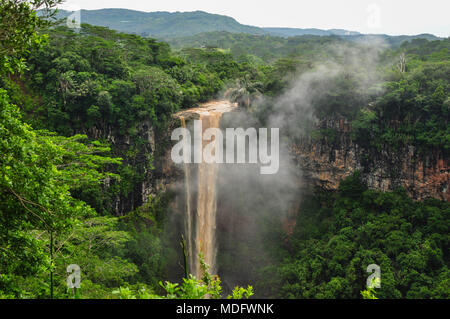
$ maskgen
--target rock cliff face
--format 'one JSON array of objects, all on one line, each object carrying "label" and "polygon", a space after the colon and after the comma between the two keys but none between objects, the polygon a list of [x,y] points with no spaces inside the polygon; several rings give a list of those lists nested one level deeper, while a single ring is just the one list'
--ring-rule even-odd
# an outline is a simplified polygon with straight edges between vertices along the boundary
[{"label": "rock cliff face", "polygon": [[[315,139],[311,137],[305,138],[292,146],[291,151],[294,160],[300,168],[304,187],[319,186],[330,189],[337,189],[341,180],[359,169],[369,188],[387,191],[391,191],[399,187],[404,187],[411,197],[419,200],[429,197],[450,201],[450,173],[449,162],[440,149],[424,156],[419,154],[415,148],[411,146],[394,153],[387,148],[379,150],[367,150],[352,141],[350,124],[344,119],[326,119],[319,124],[321,129],[331,129],[336,133],[331,141],[324,138]],[[127,196],[117,195],[113,200],[113,210],[116,215],[123,215],[147,202],[150,195],[154,195],[183,180],[183,170],[172,162],[170,158],[170,151],[173,143],[169,137],[173,129],[180,126],[180,119],[175,116],[171,122],[165,130],[157,130],[148,123],[143,122],[136,127],[138,135],[142,141],[135,156],[127,159],[127,163],[137,168],[141,175],[140,181],[135,181],[132,192]],[[117,156],[124,156],[132,147],[130,140],[127,136],[118,134],[111,129],[99,130],[93,128],[87,132],[83,132],[96,139],[101,138],[109,140]],[[197,118],[198,115],[186,113],[185,116],[187,121]],[[150,161],[155,168],[151,168]],[[105,187],[109,186],[106,180]]]},{"label": "rock cliff face", "polygon": [[[173,130],[181,125],[179,117],[174,116],[167,124],[164,128],[156,128],[148,121],[144,121],[136,125],[134,136],[121,133],[116,129],[111,127],[105,127],[99,128],[93,127],[77,133],[87,134],[90,138],[106,140],[110,143],[112,150],[112,155],[123,158],[123,163],[133,167],[135,176],[133,177],[127,176],[131,188],[127,194],[115,194],[111,200],[112,210],[115,215],[123,215],[131,211],[148,202],[150,196],[154,196],[161,192],[173,187],[178,182],[183,181],[183,171],[181,167],[174,164],[171,158],[171,148],[174,143],[171,139],[171,134]],[[199,118],[198,114],[188,113],[185,116],[187,121]],[[105,188],[109,188],[114,184],[108,178],[104,184]]]},{"label": "rock cliff face", "polygon": [[436,150],[424,156],[419,154],[413,146],[406,147],[399,152],[390,152],[388,147],[379,151],[371,151],[363,148],[353,142],[350,135],[351,127],[345,119],[329,119],[321,122],[320,128],[333,129],[336,133],[334,140],[305,138],[292,147],[292,152],[296,161],[302,170],[303,177],[307,184],[322,186],[331,189],[336,189],[342,179],[352,174],[356,170],[360,171],[369,188],[386,191],[390,191],[403,186],[411,197],[419,200],[429,197],[450,201],[449,185],[450,181],[450,171],[448,159],[444,155],[442,150]]},{"label": "rock cliff face", "polygon": [[[140,204],[146,203],[151,195],[155,195],[162,191],[177,189],[177,185],[185,180],[184,179],[183,167],[174,163],[171,158],[171,149],[175,142],[171,140],[171,134],[173,130],[181,126],[180,115],[183,115],[187,123],[192,120],[199,119],[199,115],[195,113],[185,112],[180,112],[172,117],[165,130],[154,133],[154,129],[150,129],[148,135],[153,137],[150,149],[154,151],[150,154],[153,158],[154,169],[146,171],[146,175],[144,180],[141,185],[141,200]],[[141,134],[146,135],[145,130],[141,130]]]},{"label": "rock cliff face", "polygon": [[[391,191],[403,186],[412,198],[420,200],[430,197],[450,201],[450,173],[449,160],[444,155],[441,149],[422,156],[413,146],[406,147],[399,152],[390,152],[388,147],[380,150],[368,150],[355,143],[351,137],[351,127],[345,118],[324,120],[319,124],[321,128],[333,129],[337,134],[332,142],[322,139],[314,139],[309,137],[292,146],[291,152],[294,160],[301,170],[302,180],[306,182],[306,186],[320,186],[330,189],[336,189],[339,185],[340,181],[356,171],[360,171],[369,188],[384,191]],[[157,138],[158,144],[162,141],[168,145],[163,153],[156,161],[155,168],[142,185],[142,203],[146,202],[148,196],[166,188],[175,182],[183,179],[182,171],[170,159],[170,148],[171,143],[169,132],[180,125],[175,117],[167,132]],[[154,137],[149,144],[155,149]]]},{"label": "rock cliff face", "polygon": [[[169,128],[177,123],[169,123],[169,127],[165,129],[157,129],[148,121],[144,121],[135,126],[136,131],[134,136],[121,133],[115,128],[109,126],[100,128],[94,127],[77,133],[87,134],[90,138],[106,140],[110,143],[112,150],[112,155],[123,158],[123,163],[133,167],[135,176],[130,178],[129,175],[130,189],[128,194],[115,193],[111,199],[111,209],[115,215],[123,215],[137,208],[148,201],[150,195],[155,195],[161,190],[165,189],[178,172],[173,172],[173,167],[167,164],[168,162],[167,155],[170,160],[170,153],[166,151],[170,146],[170,133],[173,129]],[[105,188],[109,188],[114,184],[108,178],[104,184]]]}]

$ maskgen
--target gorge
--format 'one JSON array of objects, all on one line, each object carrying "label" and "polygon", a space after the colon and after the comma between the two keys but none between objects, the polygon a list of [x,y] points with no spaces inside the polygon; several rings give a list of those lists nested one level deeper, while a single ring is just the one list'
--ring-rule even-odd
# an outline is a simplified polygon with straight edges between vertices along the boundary
[{"label": "gorge", "polygon": [[[24,12],[0,3],[0,7],[24,25],[0,23],[13,41],[0,44],[6,55],[0,64],[0,298],[105,298],[109,299],[192,298],[360,298],[449,298],[449,256],[450,208],[449,204],[450,96],[450,39],[431,41],[422,38],[396,45],[352,42],[340,37],[303,36],[284,38],[223,34],[228,39],[213,46],[176,48],[155,39],[117,32],[104,27],[81,24],[77,32],[64,25],[47,26],[25,2],[19,1]],[[260,150],[274,141],[246,148],[242,157],[220,163],[196,160],[209,153],[214,159],[223,146],[223,128],[238,128],[232,134],[250,142],[256,136],[279,137],[279,163],[272,152]],[[81,291],[67,291],[67,265],[78,265],[82,273]],[[382,272],[382,285],[375,291],[366,290],[367,266],[376,264]],[[171,133],[182,128],[195,139],[175,142]],[[171,153],[175,145],[184,151],[175,162]],[[20,30],[30,24],[28,36]],[[262,169],[272,169],[274,173],[264,174]]]}]

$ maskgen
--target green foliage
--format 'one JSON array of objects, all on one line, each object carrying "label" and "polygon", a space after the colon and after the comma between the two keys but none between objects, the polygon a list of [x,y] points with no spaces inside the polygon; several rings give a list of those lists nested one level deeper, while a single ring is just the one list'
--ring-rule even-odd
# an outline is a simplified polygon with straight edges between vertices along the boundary
[{"label": "green foliage", "polygon": [[[135,111],[139,113],[142,117],[150,117],[155,124],[166,122],[170,117],[170,115],[178,111],[182,97],[182,92],[181,88],[176,81],[162,70],[151,66],[149,69],[139,69],[133,77],[133,80],[140,95],[134,98],[134,105]],[[155,105],[155,108],[149,112],[144,111],[150,105]]]},{"label": "green foliage", "polygon": [[166,226],[167,208],[170,202],[173,198],[169,192],[166,192],[154,197],[150,197],[147,203],[135,210],[122,217],[121,220],[120,228],[130,234],[132,239],[126,243],[123,252],[125,257],[139,268],[139,272],[129,280],[130,283],[145,283],[154,289],[158,289],[161,278],[167,277],[167,269],[170,264],[177,262],[170,256],[174,253],[169,247],[167,242],[170,231]]},{"label": "green foliage", "polygon": [[228,50],[234,57],[240,57],[248,55],[252,55],[258,57],[267,62],[271,62],[279,58],[283,58],[287,56],[301,56],[309,58],[318,58],[317,55],[326,56],[330,48],[330,44],[342,43],[344,41],[336,37],[320,36],[306,36],[286,38],[267,35],[255,35],[243,33],[232,33],[224,31],[219,31],[215,32],[202,33],[195,35],[186,37],[170,39],[167,41],[176,48],[196,47],[219,48],[224,50]]},{"label": "green foliage", "polygon": [[94,184],[98,184],[106,178],[119,178],[118,174],[114,174],[107,171],[102,171],[107,165],[117,165],[121,164],[121,158],[112,158],[105,156],[111,152],[110,145],[97,141],[89,141],[87,135],[74,135],[67,138],[48,131],[39,131],[39,136],[44,139],[48,139],[61,148],[62,154],[61,160],[57,167],[62,173],[62,182],[71,185],[72,188],[80,188]]},{"label": "green foliage", "polygon": [[[394,151],[398,151],[407,146],[415,146],[422,154],[426,154],[433,150],[439,149],[448,154],[450,147],[449,104],[450,80],[450,56],[443,53],[448,49],[441,49],[449,46],[450,40],[446,40],[430,42],[417,40],[402,47],[411,53],[406,56],[407,62],[407,71],[403,73],[394,73],[393,80],[385,83],[385,91],[370,107],[361,109],[360,113],[352,123],[354,139],[362,146],[378,150],[384,146]],[[434,59],[437,53],[441,53],[438,59]]]},{"label": "green foliage", "polygon": [[253,292],[253,288],[252,286],[248,286],[247,289],[246,289],[242,287],[235,287],[232,292],[232,295],[230,295],[226,298],[229,299],[247,299],[251,297],[254,293]]},{"label": "green foliage", "polygon": [[363,299],[379,299],[376,297],[376,293],[374,288],[368,288],[365,290],[361,291],[361,295]]},{"label": "green foliage", "polygon": [[[0,229],[1,267],[0,289],[2,297],[17,297],[26,298],[35,297],[64,296],[65,287],[65,267],[75,258],[77,263],[83,263],[87,277],[86,284],[89,288],[90,279],[98,282],[120,280],[137,272],[136,266],[127,262],[114,254],[111,248],[117,249],[130,238],[127,233],[114,230],[115,219],[107,217],[93,218],[95,211],[77,198],[77,189],[99,188],[105,179],[118,178],[118,174],[112,174],[107,170],[113,165],[120,165],[121,159],[107,157],[110,151],[109,145],[96,141],[89,141],[85,135],[77,135],[70,137],[63,137],[44,130],[38,131],[23,122],[21,110],[12,104],[5,90],[0,89],[0,130],[1,134],[0,147],[2,154],[0,162],[0,185],[1,193],[0,218],[2,222]],[[18,64],[14,65],[11,61],[17,61],[34,46],[38,46],[45,37],[35,31],[48,23],[36,17],[34,10],[42,6],[48,8],[53,6],[60,1],[2,1],[0,8],[2,15],[2,38],[1,49],[9,63],[8,67],[2,70],[2,85],[12,90],[14,98],[25,102],[11,80],[3,77],[3,72],[22,71]],[[49,282],[49,273],[58,278],[55,282]],[[102,258],[107,258],[109,263],[99,262]],[[6,18],[13,22],[6,25]]]},{"label": "green foliage", "polygon": [[75,264],[79,265],[82,271],[82,294],[83,298],[89,298],[98,296],[99,291],[92,291],[84,287],[86,282],[91,282],[102,287],[117,287],[125,283],[138,272],[137,266],[120,256],[125,246],[131,239],[131,235],[127,232],[119,230],[117,226],[118,222],[117,218],[107,217],[105,216],[86,219],[81,221],[65,236],[60,237],[55,244],[56,252],[55,256],[56,274],[60,280],[57,283],[57,291],[63,292],[66,286],[65,280],[67,276],[65,269],[69,264]]},{"label": "green foliage", "polygon": [[[49,18],[53,15],[49,10],[63,1],[61,0],[35,0],[31,1],[11,0],[0,0],[0,74],[20,72],[26,68],[24,59],[31,49],[42,45],[46,41],[47,36],[36,31],[49,24],[48,20],[42,18],[42,17]],[[43,9],[43,13],[41,18],[37,17],[36,12],[37,9]]]},{"label": "green foliage", "polygon": [[445,277],[448,272],[448,262],[449,242],[448,237],[450,204],[430,199],[418,203],[411,199],[401,190],[390,193],[367,190],[357,173],[341,183],[338,192],[322,194],[318,193],[313,200],[314,205],[307,209],[300,211],[296,228],[290,239],[290,257],[282,262],[278,270],[281,297],[294,298],[357,298],[362,296],[366,298],[373,295],[373,290],[364,291],[367,277],[366,267],[371,264],[378,264],[381,269],[381,288],[376,289],[376,298],[446,298],[449,291],[444,292],[443,287],[447,286]]},{"label": "green foliage", "polygon": [[[266,32],[262,29],[257,27],[243,25],[239,23],[231,17],[199,11],[191,12],[176,12],[172,13],[166,12],[142,12],[124,9],[104,9],[100,10],[83,10],[83,19],[86,23],[104,26],[123,32],[134,34],[138,34],[144,37],[150,36],[164,39],[176,36],[188,36],[203,32],[221,30],[225,30],[231,32],[261,34]],[[61,10],[58,15],[59,18],[66,18],[71,12]],[[125,20],[128,23],[120,23]]]},{"label": "green foliage", "polygon": [[253,102],[259,98],[262,98],[262,94],[260,91],[262,87],[262,83],[258,82],[251,81],[250,76],[247,75],[237,81],[236,88],[232,89],[229,95],[231,102],[237,102],[239,106],[249,108],[253,103]]},{"label": "green foliage", "polygon": [[321,129],[311,132],[311,138],[316,141],[321,139],[325,141],[327,143],[332,144],[336,142],[338,137],[338,133],[335,129],[329,128],[325,129]]},{"label": "green foliage", "polygon": [[[407,146],[415,146],[424,154],[438,149],[447,157],[450,146],[449,40],[436,41],[414,40],[382,54],[374,87],[364,87],[371,65],[353,64],[352,57],[335,51],[338,47],[363,54],[367,48],[336,37],[298,37],[288,38],[221,32],[200,34],[193,37],[172,40],[178,46],[192,45],[175,54],[167,43],[84,24],[79,33],[65,27],[45,28],[50,24],[37,16],[35,9],[55,7],[59,0],[29,1],[0,0],[0,253],[0,298],[121,298],[125,299],[176,298],[223,298],[221,278],[209,274],[207,265],[202,261],[203,278],[188,276],[179,283],[161,282],[177,259],[177,254],[166,247],[175,234],[166,225],[168,208],[173,197],[167,193],[151,196],[144,206],[139,192],[145,180],[157,178],[161,172],[149,173],[159,165],[155,157],[165,153],[163,137],[174,112],[211,99],[226,87],[228,96],[264,122],[273,113],[276,100],[300,74],[318,71],[321,64],[342,66],[338,72],[313,79],[311,86],[316,92],[309,101],[317,118],[338,117],[352,121],[351,139],[369,152],[385,150],[397,152]],[[258,287],[267,288],[265,295],[295,298],[450,298],[449,246],[449,203],[435,200],[413,201],[401,190],[385,193],[368,190],[358,172],[340,183],[337,192],[318,192],[301,208],[294,233],[287,239],[269,204],[264,210],[271,211],[258,224],[269,243],[248,259],[245,269],[239,269],[234,258],[247,255],[261,240],[253,237],[248,244],[238,240],[229,243],[235,255],[222,254],[218,261],[233,274],[240,272],[241,277],[256,273]],[[67,264],[78,264],[82,270],[82,288],[71,292],[65,286]],[[373,263],[381,265],[382,280],[380,289],[366,288],[366,266]],[[313,137],[330,144],[340,142],[336,128],[320,128]],[[223,28],[222,22],[232,29],[258,33],[260,29],[242,26],[227,18],[215,17],[213,29]],[[228,298],[249,298],[254,294],[252,286],[234,288]],[[210,23],[211,16],[199,12],[191,14],[194,20]],[[250,204],[244,193],[232,203],[240,208]],[[188,35],[206,27],[192,24],[182,35]],[[157,26],[179,14],[158,15]],[[388,65],[399,56],[406,57],[402,67]],[[280,264],[267,266],[270,256],[266,249],[271,251]],[[266,196],[261,192],[259,201],[265,204]],[[172,24],[165,35],[173,34]],[[385,78],[384,91],[378,89]],[[142,30],[145,37],[151,30]],[[113,217],[114,212],[125,216]]]},{"label": "green foliage", "polygon": [[54,143],[52,139],[35,131],[30,127],[22,122],[18,108],[10,104],[5,91],[0,89],[0,130],[2,137],[0,141],[0,149],[3,155],[0,161],[1,173],[0,185],[1,191],[0,217],[2,222],[0,233],[2,252],[2,267],[1,273],[13,275],[30,275],[44,270],[43,266],[47,263],[44,243],[36,238],[31,231],[44,232],[50,231],[60,233],[67,231],[79,216],[80,217],[94,212],[82,202],[70,197],[69,186],[64,182],[65,174],[58,170],[58,165],[64,162],[64,156],[70,154]]},{"label": "green foliage", "polygon": [[[222,290],[220,278],[217,276],[212,276],[208,271],[208,267],[204,262],[202,256],[199,256],[204,275],[201,281],[191,274],[188,278],[183,278],[182,283],[181,284],[168,282],[169,281],[159,283],[165,292],[165,295],[157,295],[142,289],[136,292],[136,293],[128,288],[123,288],[121,287],[113,292],[114,294],[118,294],[120,299],[212,299],[217,299],[221,297],[221,292]],[[249,299],[253,294],[253,287],[249,286],[246,288],[236,286],[233,290],[232,295],[227,296],[227,299]]]},{"label": "green foliage", "polygon": [[[74,188],[72,194],[85,201],[103,214],[114,209],[118,213],[125,213],[142,204],[141,196],[135,195],[142,184],[150,175],[149,171],[154,168],[160,154],[164,153],[166,145],[162,142],[150,145],[150,136],[163,136],[173,114],[182,108],[191,107],[214,98],[226,83],[235,83],[235,78],[248,74],[251,83],[264,75],[256,66],[247,62],[239,63],[230,55],[200,49],[195,55],[184,54],[180,56],[172,53],[168,45],[153,39],[119,33],[105,28],[83,24],[78,33],[62,26],[47,30],[49,37],[48,45],[44,48],[33,50],[29,60],[29,72],[23,77],[17,77],[4,81],[14,101],[22,107],[28,121],[38,128],[49,130],[68,137],[79,134],[112,143],[111,154],[123,158],[122,165],[106,165],[123,178],[114,180],[108,179],[106,192],[98,185],[86,185]],[[118,199],[122,203],[117,206]]]},{"label": "green foliage", "polygon": [[[14,102],[20,105],[26,116],[27,121],[40,128],[75,139],[81,135],[113,143],[111,154],[123,158],[122,165],[106,158],[107,150],[100,155],[105,163],[89,163],[98,167],[107,167],[123,178],[114,180],[115,175],[102,175],[102,180],[107,182],[107,191],[98,183],[73,183],[71,190],[74,196],[85,201],[103,214],[112,210],[118,197],[127,204],[119,206],[122,214],[141,204],[140,196],[134,196],[137,188],[144,182],[154,165],[154,154],[163,153],[164,144],[149,145],[150,134],[159,135],[165,131],[173,113],[184,107],[190,107],[214,97],[224,84],[213,67],[200,63],[193,63],[173,54],[166,43],[133,35],[122,34],[100,27],[83,25],[79,33],[62,26],[48,30],[49,42],[46,47],[33,50],[29,62],[29,71],[26,76],[2,79]],[[96,154],[101,150],[92,150]],[[90,143],[85,139],[84,144]]]},{"label": "green foliage", "polygon": [[61,27],[49,30],[49,45],[44,49],[33,51],[30,61],[31,78],[30,85],[32,89],[40,91],[44,98],[37,113],[34,109],[34,117],[39,114],[45,122],[45,128],[67,135],[87,130],[93,127],[106,132],[110,126],[120,134],[136,136],[135,126],[139,122],[150,120],[152,126],[163,127],[172,114],[181,108],[190,106],[213,97],[222,87],[224,83],[218,78],[237,76],[232,70],[236,68],[237,63],[233,61],[218,68],[212,62],[205,64],[198,62],[192,63],[172,54],[167,44],[133,35],[120,34],[105,28],[91,26],[83,24],[79,34],[72,32],[69,28]]}]

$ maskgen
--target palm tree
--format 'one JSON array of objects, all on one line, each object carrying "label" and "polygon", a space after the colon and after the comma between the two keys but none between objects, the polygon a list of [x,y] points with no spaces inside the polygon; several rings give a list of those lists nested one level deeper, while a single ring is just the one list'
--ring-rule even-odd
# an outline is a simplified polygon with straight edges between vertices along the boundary
[{"label": "palm tree", "polygon": [[232,88],[227,94],[232,102],[237,102],[238,106],[242,107],[249,108],[253,101],[258,98],[262,96],[262,94],[259,89],[263,85],[259,82],[252,82],[248,74],[242,78],[236,81],[236,87]]}]

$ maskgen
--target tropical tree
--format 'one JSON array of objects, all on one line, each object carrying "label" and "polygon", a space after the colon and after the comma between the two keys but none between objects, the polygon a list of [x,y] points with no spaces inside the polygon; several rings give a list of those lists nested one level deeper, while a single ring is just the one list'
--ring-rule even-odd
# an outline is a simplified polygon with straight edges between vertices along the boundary
[{"label": "tropical tree", "polygon": [[[47,39],[46,35],[39,32],[40,29],[49,24],[48,18],[55,13],[51,10],[64,0],[0,0],[0,71],[13,73],[25,69],[25,57],[33,47],[38,47]],[[43,15],[38,18],[36,10],[43,9]]]},{"label": "tropical tree", "polygon": [[227,97],[229,97],[232,102],[237,102],[239,106],[244,107],[248,109],[255,100],[262,97],[261,88],[263,83],[250,81],[250,77],[247,73],[243,78],[236,79],[236,86],[227,92]]}]

